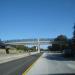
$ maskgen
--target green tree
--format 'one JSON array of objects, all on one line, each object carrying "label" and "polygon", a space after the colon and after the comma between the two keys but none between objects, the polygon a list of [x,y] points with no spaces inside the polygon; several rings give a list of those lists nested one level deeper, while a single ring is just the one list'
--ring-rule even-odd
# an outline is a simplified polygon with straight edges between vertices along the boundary
[{"label": "green tree", "polygon": [[67,47],[68,45],[68,40],[66,36],[64,35],[58,35],[60,36],[56,36],[58,37],[54,39],[54,43],[52,45],[53,50],[56,51],[61,51]]},{"label": "green tree", "polygon": [[18,50],[22,50],[27,51],[30,49],[26,46],[22,45],[17,45],[14,47]]},{"label": "green tree", "polygon": [[32,51],[36,51],[36,46],[34,46],[29,49]]},{"label": "green tree", "polygon": [[0,38],[0,47],[1,49],[5,49],[7,55],[8,53],[9,55],[9,47],[8,49],[6,44],[5,46],[5,44]]},{"label": "green tree", "polygon": [[49,46],[46,48],[50,51],[52,51],[52,46]]}]

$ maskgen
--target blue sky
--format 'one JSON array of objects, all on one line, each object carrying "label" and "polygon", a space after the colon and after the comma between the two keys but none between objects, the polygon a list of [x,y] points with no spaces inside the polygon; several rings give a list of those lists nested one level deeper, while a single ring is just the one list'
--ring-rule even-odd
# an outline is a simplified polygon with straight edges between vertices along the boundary
[{"label": "blue sky", "polygon": [[0,0],[0,38],[3,40],[12,39],[16,39],[33,38],[54,38],[59,35],[61,34],[65,35],[70,38],[72,37],[73,27],[75,20],[75,0]]}]

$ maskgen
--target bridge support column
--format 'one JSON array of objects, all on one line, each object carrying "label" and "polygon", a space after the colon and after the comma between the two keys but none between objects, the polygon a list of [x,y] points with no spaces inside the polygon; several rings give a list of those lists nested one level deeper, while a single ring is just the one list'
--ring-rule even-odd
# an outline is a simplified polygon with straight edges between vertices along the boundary
[{"label": "bridge support column", "polygon": [[38,53],[40,53],[40,49],[39,38],[38,41]]},{"label": "bridge support column", "polygon": [[37,44],[36,46],[36,52],[38,49]]},{"label": "bridge support column", "polygon": [[40,45],[38,45],[38,53],[40,53]]}]

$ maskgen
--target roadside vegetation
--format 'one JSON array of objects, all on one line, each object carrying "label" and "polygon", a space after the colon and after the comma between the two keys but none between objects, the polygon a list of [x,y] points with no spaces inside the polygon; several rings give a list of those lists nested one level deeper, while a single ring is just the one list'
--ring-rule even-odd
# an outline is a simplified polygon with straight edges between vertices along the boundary
[{"label": "roadside vegetation", "polygon": [[60,35],[58,36],[54,39],[54,40],[52,44],[52,46],[48,46],[48,49],[51,51],[53,51],[56,52],[54,51],[58,52],[56,51],[61,52],[68,46],[68,38],[64,35]]}]

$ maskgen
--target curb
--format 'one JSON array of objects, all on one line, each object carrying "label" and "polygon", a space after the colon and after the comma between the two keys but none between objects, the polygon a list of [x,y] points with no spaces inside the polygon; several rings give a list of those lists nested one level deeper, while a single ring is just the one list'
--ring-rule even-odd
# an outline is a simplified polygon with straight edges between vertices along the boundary
[{"label": "curb", "polygon": [[22,73],[22,75],[27,75],[28,71],[32,68],[33,64],[34,66],[36,62],[40,59],[42,55],[38,57],[38,59],[33,62],[27,69],[27,70]]}]

